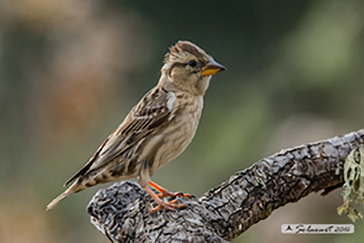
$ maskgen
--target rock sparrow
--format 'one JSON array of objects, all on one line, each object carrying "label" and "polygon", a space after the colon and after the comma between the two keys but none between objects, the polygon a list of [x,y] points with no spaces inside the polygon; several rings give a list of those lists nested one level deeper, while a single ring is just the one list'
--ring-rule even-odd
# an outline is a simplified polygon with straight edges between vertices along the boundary
[{"label": "rock sparrow", "polygon": [[[176,201],[165,202],[161,198],[168,196],[190,196],[179,193],[172,193],[151,181],[150,178],[156,170],[172,160],[182,153],[194,137],[200,119],[203,106],[203,97],[209,85],[211,76],[227,68],[215,62],[213,58],[200,48],[189,41],[180,41],[171,47],[169,53],[166,54],[159,82],[155,87],[148,92],[130,112],[118,128],[106,139],[87,163],[73,176],[66,182],[65,187],[74,182],[68,189],[52,201],[47,207],[47,211],[54,207],[58,202],[68,196],[98,184],[138,177],[140,186],[151,195],[158,205],[150,212],[154,212],[164,207],[171,210],[184,206]],[[161,193],[156,194],[151,188],[152,187]]]}]

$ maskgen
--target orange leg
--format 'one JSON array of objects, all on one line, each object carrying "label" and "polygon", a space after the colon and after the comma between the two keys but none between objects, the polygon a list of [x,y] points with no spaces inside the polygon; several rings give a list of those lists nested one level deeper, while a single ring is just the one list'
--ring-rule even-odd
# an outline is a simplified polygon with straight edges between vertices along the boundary
[{"label": "orange leg", "polygon": [[160,192],[161,194],[156,195],[160,198],[164,198],[169,196],[172,197],[186,197],[191,199],[196,198],[193,195],[187,194],[180,192],[174,192],[176,193],[171,192],[168,190],[162,187],[154,182],[150,180],[149,181],[149,186],[150,186]]},{"label": "orange leg", "polygon": [[144,190],[150,194],[150,195],[155,201],[158,205],[158,206],[154,208],[149,212],[152,214],[156,212],[162,208],[166,208],[170,210],[175,210],[175,208],[179,208],[186,207],[186,205],[184,204],[176,204],[179,202],[176,200],[174,200],[170,202],[165,202],[158,197],[151,188],[147,185],[148,186],[143,187]]}]

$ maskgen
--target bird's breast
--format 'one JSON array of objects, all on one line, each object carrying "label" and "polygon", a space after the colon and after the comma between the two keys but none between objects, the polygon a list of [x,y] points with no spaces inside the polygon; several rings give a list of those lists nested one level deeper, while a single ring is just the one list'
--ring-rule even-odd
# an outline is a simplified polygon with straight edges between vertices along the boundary
[{"label": "bird's breast", "polygon": [[170,122],[168,126],[165,130],[163,134],[163,143],[155,157],[155,166],[154,170],[158,168],[172,160],[182,153],[191,142],[196,132],[198,126],[202,111],[203,105],[203,101],[202,97],[194,97],[194,99],[186,99],[182,101],[177,101],[179,106],[175,111],[173,118]]}]

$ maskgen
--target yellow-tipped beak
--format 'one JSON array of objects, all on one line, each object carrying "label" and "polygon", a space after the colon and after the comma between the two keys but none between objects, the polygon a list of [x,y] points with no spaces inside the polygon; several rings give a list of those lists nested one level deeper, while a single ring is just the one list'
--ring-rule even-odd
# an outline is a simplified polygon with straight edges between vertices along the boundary
[{"label": "yellow-tipped beak", "polygon": [[201,75],[204,76],[210,76],[215,74],[221,71],[227,70],[224,66],[218,63],[213,60],[210,60],[202,69]]}]

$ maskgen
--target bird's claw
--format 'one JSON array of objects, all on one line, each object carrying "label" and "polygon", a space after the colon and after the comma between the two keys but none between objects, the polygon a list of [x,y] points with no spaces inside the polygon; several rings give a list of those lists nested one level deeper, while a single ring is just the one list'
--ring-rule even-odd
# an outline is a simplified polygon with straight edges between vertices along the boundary
[{"label": "bird's claw", "polygon": [[159,198],[171,197],[172,200],[178,197],[184,198],[195,199],[197,198],[193,195],[187,193],[179,192],[175,192],[175,193],[163,191],[162,193],[157,194]]},{"label": "bird's claw", "polygon": [[150,214],[152,214],[158,211],[163,208],[170,209],[168,210],[175,211],[176,209],[177,208],[185,208],[188,206],[182,203],[179,203],[177,199],[174,199],[174,200],[167,202],[163,202],[157,206],[150,210]]},{"label": "bird's claw", "polygon": [[177,197],[187,198],[191,199],[195,199],[197,198],[193,195],[186,193],[180,192],[176,192],[171,195],[172,199],[175,199]]}]

